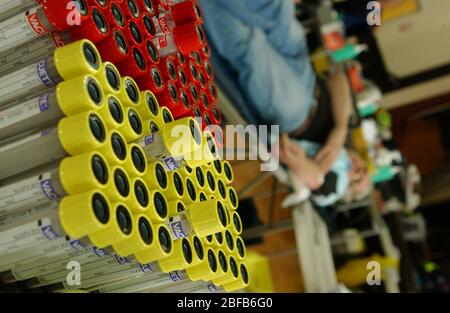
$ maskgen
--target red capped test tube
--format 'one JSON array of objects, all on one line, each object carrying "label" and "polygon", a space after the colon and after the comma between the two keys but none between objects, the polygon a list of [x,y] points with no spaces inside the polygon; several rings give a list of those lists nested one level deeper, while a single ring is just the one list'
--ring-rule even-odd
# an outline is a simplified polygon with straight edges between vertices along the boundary
[{"label": "red capped test tube", "polygon": [[40,6],[37,6],[25,12],[15,15],[4,21],[0,22],[0,32],[3,36],[0,36],[0,53],[14,48],[34,39],[45,35],[52,31],[56,30],[61,32],[80,24],[87,18],[89,11],[85,0],[44,0]]}]

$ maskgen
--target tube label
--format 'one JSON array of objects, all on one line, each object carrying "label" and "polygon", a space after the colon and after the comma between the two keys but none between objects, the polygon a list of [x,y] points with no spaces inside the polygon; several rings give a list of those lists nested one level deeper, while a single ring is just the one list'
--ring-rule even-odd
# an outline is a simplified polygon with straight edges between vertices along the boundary
[{"label": "tube label", "polygon": [[0,52],[6,51],[14,47],[30,40],[48,33],[48,30],[39,19],[36,8],[34,8],[23,14],[19,14],[8,19],[0,23]]},{"label": "tube label", "polygon": [[33,98],[22,103],[9,108],[2,111],[0,111],[0,130],[12,125],[16,123],[19,123],[27,119],[49,110],[49,95],[45,94],[38,97],[37,98]]},{"label": "tube label", "polygon": [[14,100],[21,96],[24,96],[28,94],[32,94],[48,87],[53,87],[56,83],[51,77],[47,67],[47,60],[42,60],[38,62],[24,67],[19,70],[3,76],[0,82],[0,102],[5,103]]},{"label": "tube label", "polygon": [[43,219],[22,225],[2,232],[0,239],[0,253],[3,254],[16,252],[26,248],[31,245],[36,245],[61,237],[54,229],[50,218],[43,218]]},{"label": "tube label", "polygon": [[169,218],[168,226],[171,231],[172,238],[175,240],[184,238],[188,237],[191,232],[190,222],[186,219],[181,217],[182,216],[177,216]]},{"label": "tube label", "polygon": [[0,188],[0,213],[8,212],[20,208],[25,208],[33,205],[37,205],[45,201],[52,201],[60,199],[62,197],[56,193],[52,185],[52,178],[50,173],[45,173],[38,176],[35,176]]}]

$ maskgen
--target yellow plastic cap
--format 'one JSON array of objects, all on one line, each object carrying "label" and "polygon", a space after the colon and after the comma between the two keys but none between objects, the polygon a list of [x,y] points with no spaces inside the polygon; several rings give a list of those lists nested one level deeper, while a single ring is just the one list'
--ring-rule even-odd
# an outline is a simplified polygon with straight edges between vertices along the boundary
[{"label": "yellow plastic cap", "polygon": [[190,220],[195,233],[201,237],[206,236],[220,232],[225,230],[225,228],[228,223],[226,212],[226,208],[221,201],[216,199],[212,199],[207,201],[196,203],[192,205],[188,208],[189,212]]},{"label": "yellow plastic cap", "polygon": [[226,229],[223,233],[224,242],[223,247],[224,251],[228,254],[233,254],[236,248],[235,245],[235,237],[230,230]]},{"label": "yellow plastic cap", "polygon": [[193,256],[191,264],[187,267],[190,267],[195,266],[199,264],[205,259],[206,249],[201,238],[196,235],[192,235],[188,237],[189,242],[190,241],[193,252]]},{"label": "yellow plastic cap", "polygon": [[94,189],[102,189],[106,187],[109,181],[109,169],[104,157],[99,152],[89,152],[87,153],[65,158],[61,161],[59,168],[59,177],[64,190],[69,194],[75,194]]},{"label": "yellow plastic cap", "polygon": [[137,84],[134,79],[128,76],[124,76],[126,77],[122,77],[121,89],[120,90],[117,94],[118,97],[122,102],[125,107],[132,107],[130,106],[136,107],[140,104],[141,100],[141,96],[139,88]]},{"label": "yellow plastic cap", "polygon": [[98,111],[102,117],[108,129],[113,130],[118,129],[124,125],[125,121],[125,111],[120,101],[116,96],[110,94],[105,96],[104,104]]},{"label": "yellow plastic cap", "polygon": [[96,111],[102,108],[104,103],[104,91],[97,79],[91,75],[82,75],[59,83],[56,87],[55,92],[56,99],[62,112],[67,116],[74,115],[86,111],[92,110]]},{"label": "yellow plastic cap", "polygon": [[107,132],[103,120],[95,111],[87,111],[82,113],[68,117],[62,118],[58,124],[58,133],[60,141],[63,147],[68,154],[73,155],[79,154],[99,149],[105,144]]},{"label": "yellow plastic cap", "polygon": [[145,91],[141,91],[140,96],[140,102],[136,109],[144,120],[151,120],[160,125],[164,125],[161,121],[161,112],[159,103],[155,95],[151,91],[147,90]]},{"label": "yellow plastic cap", "polygon": [[159,260],[159,267],[163,272],[167,273],[178,270],[182,270],[188,268],[192,264],[193,256],[193,249],[190,242],[187,238],[181,238],[183,239],[173,241],[173,250],[170,256]]},{"label": "yellow plastic cap", "polygon": [[125,161],[122,166],[126,169],[131,177],[144,177],[147,171],[148,167],[148,163],[147,158],[144,151],[139,145],[135,144],[127,144],[127,157]]},{"label": "yellow plastic cap", "polygon": [[162,224],[157,224],[159,225],[155,225],[156,230],[155,239],[155,244],[145,249],[135,253],[135,255],[139,262],[144,263],[149,263],[154,261],[158,261],[164,258],[167,258],[172,253],[173,249],[173,241],[169,230],[166,225]]},{"label": "yellow plastic cap", "polygon": [[132,228],[130,236],[126,239],[122,241],[116,243],[112,245],[115,251],[120,255],[125,257],[138,252],[151,248],[157,244],[157,230],[148,219],[142,214],[137,214],[132,216],[132,224],[134,227]]},{"label": "yellow plastic cap", "polygon": [[116,202],[121,202],[125,203],[130,195],[131,189],[131,182],[130,178],[127,173],[122,167],[118,166],[113,166],[115,167],[110,168],[110,179],[108,184],[105,190],[105,192],[111,201]]},{"label": "yellow plastic cap", "polygon": [[150,203],[147,210],[143,213],[154,223],[163,223],[168,217],[168,212],[167,201],[163,193],[157,190],[151,190],[148,195]]},{"label": "yellow plastic cap", "polygon": [[185,270],[189,278],[193,281],[203,280],[208,281],[212,279],[218,270],[218,263],[217,256],[213,249],[207,248],[205,252],[205,257],[203,261],[196,265],[190,267]]},{"label": "yellow plastic cap", "polygon": [[163,164],[157,161],[152,161],[154,162],[149,163],[145,172],[142,178],[147,184],[150,190],[155,189],[159,190],[164,191],[168,189],[168,177],[167,172]]},{"label": "yellow plastic cap", "polygon": [[173,217],[178,215],[182,212],[186,211],[186,208],[182,201],[178,200],[173,200],[175,201],[168,201],[167,204],[168,218]]},{"label": "yellow plastic cap", "polygon": [[164,194],[167,200],[170,201],[182,200],[183,197],[186,191],[185,190],[185,184],[183,178],[178,172],[179,171],[170,171],[172,172],[167,172],[168,182],[168,187]]},{"label": "yellow plastic cap", "polygon": [[212,246],[213,247],[216,249],[222,248],[224,245],[224,236],[223,232],[218,232],[213,235],[213,239]]},{"label": "yellow plastic cap", "polygon": [[222,174],[222,178],[228,186],[230,184],[234,181],[234,172],[232,167],[229,161],[225,160],[222,160],[222,166],[223,170]]},{"label": "yellow plastic cap", "polygon": [[234,256],[236,260],[240,261],[244,260],[247,256],[247,252],[245,244],[243,240],[240,236],[236,236],[235,239],[235,249],[233,253],[233,257]]},{"label": "yellow plastic cap", "polygon": [[217,279],[225,276],[229,271],[229,265],[228,261],[227,256],[224,250],[220,249],[216,249],[215,251],[217,258],[218,265],[217,268],[217,272],[214,274],[213,279]]},{"label": "yellow plastic cap", "polygon": [[198,196],[199,196],[198,192],[201,188],[196,181],[193,180],[189,177],[184,177],[184,181],[185,191],[184,195],[182,198],[183,203],[187,206],[189,206],[198,201]]},{"label": "yellow plastic cap", "polygon": [[84,236],[104,230],[107,226],[111,218],[111,205],[104,193],[98,190],[92,190],[90,191],[64,197],[60,203],[59,209],[58,211],[61,224],[66,234],[71,237],[76,238],[80,238]]},{"label": "yellow plastic cap", "polygon": [[131,237],[131,235],[133,228],[133,222],[132,215],[128,208],[122,203],[115,203],[112,207],[110,222],[106,229],[100,231],[89,235],[89,238],[93,245],[99,248],[104,248],[110,245],[126,240]]},{"label": "yellow plastic cap", "polygon": [[110,165],[122,165],[125,163],[128,154],[127,149],[127,144],[125,139],[121,133],[113,130],[108,133],[106,140],[104,145],[97,150],[102,153]]},{"label": "yellow plastic cap", "polygon": [[239,274],[238,279],[234,281],[223,285],[223,288],[228,292],[232,292],[240,290],[245,288],[248,287],[250,281],[250,277],[246,266],[244,263],[240,263],[239,266]]},{"label": "yellow plastic cap", "polygon": [[[125,109],[124,124],[117,129],[122,133],[128,143],[136,141],[141,138],[144,134],[144,128],[142,119],[135,109],[129,107]],[[124,104],[123,100],[121,104]]]},{"label": "yellow plastic cap", "polygon": [[234,282],[238,280],[239,276],[239,264],[233,256],[229,256],[228,259],[228,265],[229,269],[227,273],[223,276],[218,278],[213,278],[212,280],[215,285],[220,286]]},{"label": "yellow plastic cap", "polygon": [[219,151],[216,144],[215,139],[209,131],[204,131],[202,134],[202,141],[201,146],[197,149],[190,152],[184,155],[184,159],[187,165],[191,167],[197,167],[205,165],[219,158]]},{"label": "yellow plastic cap", "polygon": [[227,198],[227,187],[225,183],[221,178],[217,178],[216,181],[216,187],[215,196],[222,201],[228,206],[228,203],[226,203]]},{"label": "yellow plastic cap", "polygon": [[162,107],[161,110],[159,125],[165,125],[170,123],[174,121],[175,120],[170,110],[166,107]]},{"label": "yellow plastic cap", "polygon": [[130,185],[130,194],[126,202],[129,208],[134,214],[138,214],[142,213],[146,214],[150,207],[151,203],[148,187],[142,179],[136,177],[131,180]]},{"label": "yellow plastic cap", "polygon": [[230,225],[229,228],[232,233],[236,236],[238,236],[242,234],[243,228],[242,221],[238,212],[236,211],[231,211]]},{"label": "yellow plastic cap", "polygon": [[54,64],[59,74],[63,80],[68,80],[75,77],[87,74],[95,74],[100,70],[102,62],[100,54],[94,44],[88,40],[83,39],[66,45],[55,50],[54,55]]},{"label": "yellow plastic cap", "polygon": [[104,62],[101,66],[100,70],[95,75],[98,80],[102,86],[106,94],[115,95],[119,93],[122,87],[122,79],[120,74],[118,70],[114,64],[110,62]]},{"label": "yellow plastic cap", "polygon": [[170,156],[177,157],[181,157],[188,153],[200,148],[202,140],[202,133],[199,125],[196,120],[190,117],[177,120],[165,125],[160,132],[164,143],[167,150]]},{"label": "yellow plastic cap", "polygon": [[234,211],[238,209],[239,203],[238,196],[236,191],[233,187],[229,186],[227,188],[227,196],[225,201],[227,205],[228,208],[232,211]]}]

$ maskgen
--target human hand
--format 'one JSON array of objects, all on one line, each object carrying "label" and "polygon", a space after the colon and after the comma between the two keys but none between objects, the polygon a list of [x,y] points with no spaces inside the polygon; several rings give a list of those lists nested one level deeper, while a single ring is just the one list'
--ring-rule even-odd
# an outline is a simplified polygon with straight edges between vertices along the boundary
[{"label": "human hand", "polygon": [[288,166],[292,173],[298,180],[303,181],[312,191],[320,188],[323,183],[323,178],[324,176],[320,168],[317,163],[307,157],[305,152],[297,143],[290,139],[287,135],[282,135],[279,145],[279,158],[280,162]]},{"label": "human hand", "polygon": [[321,149],[317,155],[316,154],[315,160],[319,165],[319,166],[324,173],[328,173],[333,165],[337,159],[344,145],[347,133],[347,129],[343,127],[335,127],[331,132],[325,144]]}]

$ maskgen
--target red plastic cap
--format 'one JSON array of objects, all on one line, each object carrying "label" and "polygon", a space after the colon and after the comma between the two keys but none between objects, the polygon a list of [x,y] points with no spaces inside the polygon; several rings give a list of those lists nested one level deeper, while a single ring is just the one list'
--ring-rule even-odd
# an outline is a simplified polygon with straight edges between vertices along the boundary
[{"label": "red plastic cap", "polygon": [[105,10],[104,12],[109,24],[124,30],[127,24],[127,21],[125,13],[122,7],[119,3],[115,2],[110,2],[108,6]]},{"label": "red plastic cap", "polygon": [[178,66],[177,71],[178,78],[176,82],[177,86],[181,88],[186,88],[188,84],[188,81],[187,76],[182,66]]},{"label": "red plastic cap", "polygon": [[172,82],[168,82],[163,90],[159,93],[158,97],[158,101],[160,105],[168,107],[170,109],[177,107],[179,105],[180,97],[178,88]]},{"label": "red plastic cap", "polygon": [[152,65],[153,66],[150,66],[148,71],[143,75],[137,78],[136,81],[138,84],[141,90],[149,90],[153,92],[154,94],[158,94],[162,92],[164,90],[165,86],[165,82],[159,70],[156,66]]},{"label": "red plastic cap", "polygon": [[151,39],[155,36],[156,32],[156,28],[152,17],[149,13],[146,12],[139,18],[138,23],[145,38],[150,39]]},{"label": "red plastic cap", "polygon": [[203,63],[203,66],[204,72],[206,75],[209,81],[213,81],[215,76],[215,72],[213,67],[209,60],[205,60]]},{"label": "red plastic cap", "polygon": [[172,57],[164,57],[159,64],[158,67],[160,70],[162,75],[166,82],[170,82],[168,81],[175,82],[178,78],[177,73],[177,69],[174,62]]},{"label": "red plastic cap", "polygon": [[90,11],[87,19],[82,22],[81,26],[76,26],[69,29],[69,32],[73,41],[84,39],[88,39],[93,42],[96,43],[103,40],[109,36],[109,28],[108,24],[107,19],[103,13],[102,13],[101,9],[95,6],[91,6],[89,11]]},{"label": "red plastic cap", "polygon": [[200,98],[199,90],[198,89],[194,83],[190,83],[188,86],[188,90],[187,90],[190,101],[193,105],[198,105]]},{"label": "red plastic cap", "polygon": [[136,0],[123,0],[122,4],[121,5],[126,17],[138,19],[141,13],[140,9],[139,8],[138,1]]},{"label": "red plastic cap", "polygon": [[186,73],[189,81],[192,82],[196,83],[197,82],[199,78],[199,74],[195,61],[191,60],[190,60],[186,69]]},{"label": "red plastic cap", "polygon": [[111,35],[104,40],[96,44],[96,45],[101,55],[103,61],[109,61],[115,63],[120,61],[126,58],[130,53],[130,48],[128,42],[123,34],[119,28],[116,28],[111,31]]},{"label": "red plastic cap", "polygon": [[210,99],[205,91],[206,90],[200,90],[199,99],[199,106],[202,111],[205,111],[210,110],[211,106]]},{"label": "red plastic cap", "polygon": [[160,57],[159,52],[157,48],[153,43],[151,40],[146,40],[145,44],[144,42],[145,48],[145,54],[146,58],[150,65],[151,64],[156,65],[160,63]]},{"label": "red plastic cap", "polygon": [[210,117],[213,124],[218,125],[220,125],[222,122],[222,116],[221,112],[216,105],[214,105],[209,112]]},{"label": "red plastic cap", "polygon": [[147,71],[148,66],[143,54],[141,50],[137,47],[133,47],[130,54],[125,58],[116,64],[117,67],[122,76],[130,76],[134,78],[144,75]]},{"label": "red plastic cap", "polygon": [[88,13],[88,6],[86,0],[44,0],[42,4],[44,11],[49,23],[51,24],[53,28],[59,31],[64,31],[72,27],[76,26],[80,26],[87,17]]},{"label": "red plastic cap", "polygon": [[176,4],[171,7],[171,11],[173,19],[176,25],[180,25],[192,22],[203,23],[203,13],[200,6],[196,0],[186,0],[186,1]]},{"label": "red plastic cap", "polygon": [[155,15],[157,10],[156,11],[155,1],[153,0],[140,0],[139,2],[138,0],[138,5],[141,12],[146,12],[151,15],[153,16]]},{"label": "red plastic cap", "polygon": [[189,23],[180,26],[176,26],[173,32],[174,39],[179,51],[183,54],[187,55],[194,51],[202,49],[205,44],[205,35],[202,28],[201,28],[200,24],[196,23]]}]

